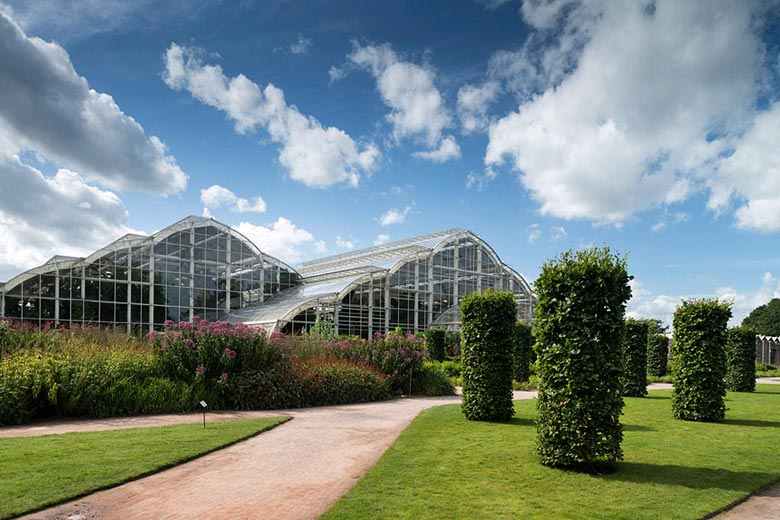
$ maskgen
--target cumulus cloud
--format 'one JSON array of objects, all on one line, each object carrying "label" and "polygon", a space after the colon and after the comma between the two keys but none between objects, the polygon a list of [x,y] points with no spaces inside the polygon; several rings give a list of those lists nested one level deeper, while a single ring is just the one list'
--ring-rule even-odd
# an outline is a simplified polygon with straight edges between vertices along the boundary
[{"label": "cumulus cloud", "polygon": [[461,158],[461,153],[460,148],[453,136],[447,136],[441,140],[438,148],[427,151],[414,152],[412,156],[422,159],[437,163],[443,163],[451,160]]},{"label": "cumulus cloud", "polygon": [[340,236],[336,236],[336,244],[338,248],[343,249],[353,249],[357,246],[355,240],[345,239]]},{"label": "cumulus cloud", "polygon": [[379,234],[375,240],[374,239],[373,245],[381,245],[386,243],[390,241],[390,235],[386,234]]},{"label": "cumulus cloud", "polygon": [[299,33],[297,41],[290,46],[289,51],[293,54],[299,55],[302,54],[306,54],[310,48],[312,44],[312,40],[303,36]]},{"label": "cumulus cloud", "polygon": [[449,153],[436,154],[442,147],[442,132],[452,125],[452,120],[439,91],[435,84],[435,73],[431,70],[410,62],[401,60],[389,44],[364,46],[353,41],[353,50],[346,58],[353,64],[370,72],[376,81],[378,90],[384,102],[392,110],[386,117],[392,128],[393,135],[396,141],[406,138],[415,138],[430,148],[431,160],[447,160],[460,157],[452,153],[455,138],[449,137],[452,143],[447,145]]},{"label": "cumulus cloud", "polygon": [[126,225],[128,215],[123,203],[116,194],[89,185],[85,179],[75,172],[65,169],[59,169],[54,176],[46,176],[41,171],[20,162],[18,158],[0,155],[0,262],[0,279],[6,280],[22,271],[39,265],[55,254],[71,256],[84,256],[133,230]]},{"label": "cumulus cloud", "polygon": [[538,224],[532,224],[528,229],[528,234],[527,239],[529,244],[533,244],[537,242],[542,236],[543,232]]},{"label": "cumulus cloud", "polygon": [[87,179],[116,190],[139,190],[162,195],[177,193],[186,188],[187,178],[161,140],[154,136],[147,137],[140,124],[122,112],[111,96],[91,89],[86,79],[77,74],[66,51],[59,45],[26,35],[12,19],[0,11],[0,83],[0,136],[4,137],[1,153],[15,155],[23,151],[32,151],[57,164],[77,171]]},{"label": "cumulus cloud", "polygon": [[731,287],[715,287],[710,293],[694,295],[678,295],[654,294],[640,282],[636,280],[629,282],[632,288],[632,297],[627,306],[627,316],[634,318],[651,318],[658,319],[668,325],[672,325],[674,312],[683,299],[700,298],[717,298],[722,301],[729,301],[732,305],[732,318],[729,325],[737,325],[755,308],[766,303],[772,299],[780,297],[780,278],[766,271],[755,291],[741,292]]},{"label": "cumulus cloud", "polygon": [[219,185],[213,185],[208,188],[200,190],[200,199],[204,206],[204,213],[210,214],[210,210],[223,206],[229,207],[232,211],[241,213],[246,212],[253,212],[262,213],[266,211],[266,203],[260,196],[256,196],[251,200],[239,197],[230,190]]},{"label": "cumulus cloud", "polygon": [[251,240],[261,251],[288,263],[294,263],[299,261],[304,253],[303,248],[310,246],[316,249],[324,245],[315,240],[314,235],[308,231],[298,227],[288,219],[280,216],[275,222],[268,226],[261,226],[246,222],[242,222],[232,227]]},{"label": "cumulus cloud", "polygon": [[400,224],[404,222],[406,218],[412,210],[412,206],[406,206],[403,210],[399,210],[395,208],[389,210],[380,217],[379,218],[380,225],[387,226],[395,224]]},{"label": "cumulus cloud", "polygon": [[359,145],[346,132],[334,127],[325,127],[314,117],[304,115],[293,105],[288,105],[282,90],[270,84],[262,88],[242,74],[231,78],[226,76],[219,65],[204,65],[198,56],[199,50],[172,44],[166,52],[163,79],[168,86],[175,90],[184,90],[203,103],[223,111],[233,121],[237,132],[243,134],[261,128],[267,131],[272,141],[280,145],[279,161],[287,170],[291,178],[312,187],[323,187],[344,182],[356,187],[362,175],[366,175],[376,167],[380,155],[378,150],[373,144]]},{"label": "cumulus cloud", "polygon": [[[522,103],[520,108],[491,125],[484,164],[491,169],[507,162],[519,173],[522,183],[539,203],[542,214],[570,219],[579,218],[618,225],[639,211],[685,200],[705,179],[716,196],[709,175],[731,147],[734,136],[742,134],[749,123],[761,72],[763,48],[753,31],[751,12],[743,4],[727,3],[655,2],[652,9],[636,2],[590,2],[586,11],[559,8],[567,2],[543,3],[559,7],[530,21],[540,27],[563,15],[569,28],[562,33],[586,44],[572,46],[573,51],[559,50],[545,70],[546,91]],[[753,227],[768,227],[747,215],[752,202],[764,210],[765,205],[759,199],[749,201],[740,222]],[[755,134],[745,133],[746,142],[759,142],[763,133],[757,122]],[[746,198],[752,193],[729,185],[727,191]],[[574,55],[576,68],[569,64]]]},{"label": "cumulus cloud", "polygon": [[500,86],[498,82],[494,81],[488,81],[479,86],[465,85],[459,89],[457,97],[457,109],[463,132],[467,134],[480,130],[486,129],[488,125],[488,117],[487,113],[490,106],[498,97],[500,90]]},{"label": "cumulus cloud", "polygon": [[328,71],[330,82],[331,84],[342,79],[346,76],[346,71],[341,68],[335,66],[331,66]]}]

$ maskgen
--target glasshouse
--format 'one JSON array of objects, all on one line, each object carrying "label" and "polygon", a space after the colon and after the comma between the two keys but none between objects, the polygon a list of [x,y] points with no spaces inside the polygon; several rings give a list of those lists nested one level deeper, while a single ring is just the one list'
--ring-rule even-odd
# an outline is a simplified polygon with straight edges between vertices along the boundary
[{"label": "glasshouse", "polygon": [[534,295],[526,279],[500,260],[494,250],[474,233],[461,229],[451,229],[306,262],[295,268],[263,252],[242,234],[210,218],[190,216],[152,235],[146,236],[128,234],[85,258],[58,256],[0,285],[0,316],[38,326],[100,325],[126,327],[129,333],[141,333],[160,327],[167,319],[176,322],[191,320],[195,315],[211,321],[220,320],[288,333],[306,330],[319,319],[330,321],[336,333],[368,337],[374,332],[400,328],[406,332],[417,332],[434,326],[456,330],[460,327],[459,301],[467,294],[495,287],[514,292],[518,305],[518,319],[533,320]]}]

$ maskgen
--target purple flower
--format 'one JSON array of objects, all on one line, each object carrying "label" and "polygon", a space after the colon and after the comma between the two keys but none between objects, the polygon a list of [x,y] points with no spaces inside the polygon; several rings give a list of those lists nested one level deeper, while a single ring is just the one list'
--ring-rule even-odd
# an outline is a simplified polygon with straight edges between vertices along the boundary
[{"label": "purple flower", "polygon": [[236,355],[236,352],[228,348],[225,348],[223,352],[224,356],[228,358],[229,359],[235,359]]},{"label": "purple flower", "polygon": [[183,342],[185,346],[189,347],[194,348],[195,345],[193,340],[189,339],[185,339]]},{"label": "purple flower", "polygon": [[410,364],[412,360],[410,359],[412,358],[406,357],[408,358],[404,358],[406,359],[404,360],[406,364]]},{"label": "purple flower", "polygon": [[166,326],[170,326],[174,324],[174,322],[172,320],[168,319],[164,321],[163,325]]},{"label": "purple flower", "polygon": [[202,365],[198,365],[195,370],[196,374],[196,376],[200,376],[205,374],[206,370],[204,366]]}]

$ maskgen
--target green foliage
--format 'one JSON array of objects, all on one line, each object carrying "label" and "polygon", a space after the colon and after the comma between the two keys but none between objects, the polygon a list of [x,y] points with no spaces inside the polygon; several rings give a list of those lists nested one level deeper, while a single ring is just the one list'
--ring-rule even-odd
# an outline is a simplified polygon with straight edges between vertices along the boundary
[{"label": "green foliage", "polygon": [[514,329],[513,356],[513,380],[520,383],[527,382],[530,376],[531,354],[533,347],[534,340],[532,331],[532,327],[528,322],[522,321],[516,321]]},{"label": "green foliage", "polygon": [[535,285],[538,299],[535,311],[536,362],[539,393],[537,430],[542,464],[557,467],[571,467],[589,470],[603,462],[611,463],[622,458],[621,444],[623,433],[619,419],[623,405],[621,394],[622,366],[622,345],[625,305],[631,294],[625,258],[614,256],[607,247],[575,252],[569,251],[543,265],[541,273]]},{"label": "green foliage", "polygon": [[726,390],[737,392],[753,392],[755,388],[756,368],[756,333],[751,329],[744,327],[735,327],[728,330],[726,351],[727,357],[727,368],[725,380]]},{"label": "green foliage", "polygon": [[335,338],[335,329],[329,320],[321,315],[319,315],[316,319],[314,324],[310,327],[309,335],[321,340],[329,340]]},{"label": "green foliage", "polygon": [[772,336],[780,336],[780,298],[774,298],[766,304],[758,307],[751,312],[742,322],[742,326],[747,327],[755,331],[756,334]]},{"label": "green foliage", "polygon": [[487,291],[481,294],[473,293],[463,299],[461,306],[463,347],[462,352],[463,401],[462,410],[467,419],[483,421],[505,421],[511,419],[514,412],[512,401],[512,355],[516,315],[516,303],[512,292]]},{"label": "green foliage", "polygon": [[647,371],[649,376],[662,377],[667,374],[668,366],[668,349],[669,341],[665,333],[667,328],[661,325],[660,320],[648,320]]},{"label": "green foliage", "polygon": [[447,360],[437,364],[445,371],[448,376],[452,378],[461,376],[461,364],[460,360]]},{"label": "green foliage", "polygon": [[445,357],[446,342],[446,331],[443,329],[432,328],[425,331],[425,346],[432,360],[437,361],[443,361]]},{"label": "green foliage", "polygon": [[675,360],[674,387],[672,402],[673,415],[678,419],[696,421],[717,421],[723,419],[725,412],[724,398],[725,394],[726,357],[725,348],[727,337],[727,323],[731,315],[730,304],[711,299],[686,300],[675,311],[673,325],[674,330],[673,355]]},{"label": "green foliage", "polygon": [[332,359],[318,359],[314,358],[294,363],[294,369],[296,378],[300,385],[301,402],[298,404],[303,407],[347,404],[374,401],[385,399],[390,395],[389,378],[381,373],[375,368],[367,365],[344,360]]},{"label": "green foliage", "polygon": [[446,352],[446,356],[451,359],[460,360],[461,356],[461,337],[459,332],[447,330],[445,336]]},{"label": "green foliage", "polygon": [[450,362],[424,362],[420,372],[413,382],[412,393],[429,396],[455,395],[455,387],[447,371],[444,367],[444,363],[452,363]]},{"label": "green foliage", "polygon": [[647,393],[647,362],[648,322],[628,319],[625,324],[625,329],[623,351],[623,396],[630,397],[644,397]]}]

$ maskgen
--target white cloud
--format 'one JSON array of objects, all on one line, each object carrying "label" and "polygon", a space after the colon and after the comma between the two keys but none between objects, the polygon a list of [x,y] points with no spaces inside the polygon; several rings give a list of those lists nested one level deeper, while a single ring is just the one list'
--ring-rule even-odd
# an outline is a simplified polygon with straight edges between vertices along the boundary
[{"label": "white cloud", "polygon": [[[760,85],[763,47],[753,32],[753,15],[747,5],[724,2],[693,3],[658,0],[650,8],[637,2],[592,2],[563,10],[567,2],[536,2],[524,4],[523,13],[529,23],[540,28],[556,27],[557,44],[538,49],[529,46],[520,50],[528,60],[503,60],[520,68],[502,67],[516,74],[522,103],[519,109],[491,125],[484,164],[492,169],[508,161],[539,205],[541,213],[568,219],[578,218],[619,225],[637,212],[682,201],[704,185],[710,187],[712,207],[719,207],[732,196],[748,200],[737,212],[737,225],[770,231],[780,228],[780,210],[769,209],[780,193],[768,167],[776,158],[763,143],[777,117],[771,109],[735,144],[734,139],[750,127],[751,109]],[[716,165],[734,144],[738,149],[719,171]],[[755,188],[763,183],[769,185],[771,197],[760,197]],[[747,168],[748,182],[736,182],[734,173]],[[752,144],[761,150],[755,159]]]},{"label": "white cloud", "polygon": [[380,225],[385,226],[396,224],[400,224],[404,222],[406,218],[412,210],[412,206],[406,206],[403,210],[399,210],[394,208],[389,210],[385,213],[379,218]]},{"label": "white cloud", "polygon": [[543,232],[538,224],[532,224],[528,229],[528,235],[527,239],[529,244],[533,244],[539,240],[543,236]]},{"label": "white cloud", "polygon": [[453,136],[447,136],[440,141],[439,148],[428,151],[424,151],[416,152],[412,154],[415,157],[437,163],[443,163],[455,159],[459,159],[461,156],[460,148]]},{"label": "white cloud", "polygon": [[208,188],[200,190],[200,199],[204,206],[204,215],[207,211],[210,217],[210,210],[215,209],[221,206],[226,206],[230,207],[231,211],[243,213],[244,212],[253,212],[262,213],[266,211],[266,203],[260,196],[256,196],[251,200],[239,197],[230,190],[219,185],[213,185]]},{"label": "white cloud", "polygon": [[340,68],[335,66],[331,66],[328,72],[331,84],[342,79],[346,76],[346,71]]},{"label": "white cloud", "polygon": [[0,154],[17,155],[24,151],[32,151],[59,165],[78,171],[89,180],[117,190],[137,190],[163,195],[180,192],[186,187],[187,177],[159,139],[154,136],[147,137],[141,125],[122,111],[111,96],[91,89],[86,79],[77,74],[67,52],[59,45],[26,35],[7,15],[0,11],[0,66],[0,135],[4,141],[0,146]]},{"label": "white cloud", "polygon": [[465,85],[459,89],[457,97],[457,109],[463,132],[467,134],[486,129],[488,125],[488,118],[487,114],[490,104],[496,100],[500,91],[500,86],[498,82],[494,81],[488,81],[480,86]]},{"label": "white cloud", "polygon": [[225,76],[220,65],[204,65],[198,57],[198,50],[180,46],[174,43],[167,50],[165,58],[166,66],[163,76],[164,82],[175,90],[184,90],[203,103],[223,111],[233,120],[236,131],[242,134],[261,128],[265,129],[273,141],[281,146],[279,160],[289,173],[291,178],[312,187],[324,187],[339,183],[357,186],[362,175],[366,175],[375,168],[380,155],[378,150],[373,144],[359,145],[345,132],[335,127],[323,127],[315,117],[302,115],[295,106],[286,104],[283,91],[270,83],[263,89],[242,74],[232,78]]},{"label": "white cloud", "polygon": [[555,241],[563,239],[567,237],[567,233],[564,227],[560,226],[554,226],[550,228],[550,235],[551,239]]},{"label": "white cloud", "polygon": [[133,230],[126,225],[128,215],[123,203],[116,194],[89,185],[85,179],[73,171],[61,169],[52,176],[47,176],[38,170],[20,162],[18,158],[0,155],[0,262],[0,279],[8,279],[22,271],[39,265],[55,254],[71,256],[84,256]]},{"label": "white cloud", "polygon": [[729,301],[732,305],[732,318],[730,322],[731,327],[737,325],[755,308],[766,303],[773,298],[780,298],[780,278],[774,276],[769,272],[765,272],[757,289],[752,292],[742,292],[730,287],[721,287],[713,288],[711,292],[704,294],[672,295],[661,294],[656,296],[640,282],[634,279],[630,283],[633,294],[627,305],[627,315],[634,318],[650,318],[659,319],[668,325],[672,324],[675,310],[684,299],[699,298],[717,298],[722,301]]},{"label": "white cloud", "polygon": [[336,244],[338,248],[343,249],[354,249],[356,246],[356,241],[352,240],[345,239],[340,236],[336,236]]},{"label": "white cloud", "polygon": [[312,40],[303,36],[302,34],[299,34],[296,42],[291,45],[289,49],[292,54],[298,55],[307,53],[310,48],[312,44]]},{"label": "white cloud", "polygon": [[306,246],[313,246],[316,250],[322,243],[315,240],[314,235],[308,231],[300,228],[284,217],[279,217],[274,223],[267,227],[252,224],[248,222],[242,222],[232,227],[251,240],[261,251],[288,263],[294,263],[299,261],[303,254],[302,248]]},{"label": "white cloud", "polygon": [[386,234],[379,234],[373,243],[373,245],[381,245],[386,243],[389,242],[390,238],[391,238],[390,235]]},{"label": "white cloud", "polygon": [[[451,118],[445,106],[441,95],[434,83],[436,75],[433,71],[410,62],[401,60],[390,45],[361,45],[353,41],[353,51],[346,57],[350,62],[370,72],[377,82],[377,88],[384,102],[392,110],[386,117],[392,128],[393,135],[396,141],[406,138],[415,138],[422,141],[432,152],[440,148],[443,130],[452,124]],[[451,152],[447,159],[457,158]],[[444,157],[443,153],[436,158]]]},{"label": "white cloud", "polygon": [[495,171],[491,168],[487,168],[482,172],[470,172],[467,176],[465,185],[467,189],[474,188],[481,192],[497,175]]}]

